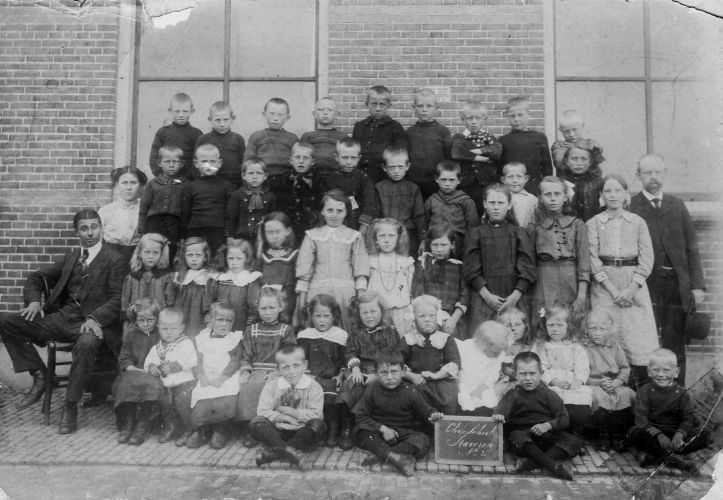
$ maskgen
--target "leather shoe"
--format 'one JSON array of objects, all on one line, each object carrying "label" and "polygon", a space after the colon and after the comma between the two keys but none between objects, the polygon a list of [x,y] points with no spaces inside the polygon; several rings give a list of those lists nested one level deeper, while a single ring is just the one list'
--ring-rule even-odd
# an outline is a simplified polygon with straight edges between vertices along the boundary
[{"label": "leather shoe", "polygon": [[293,464],[298,466],[302,470],[307,468],[304,460],[305,456],[304,453],[297,449],[290,446],[286,446],[285,448],[279,449],[281,455]]},{"label": "leather shoe", "polygon": [[574,478],[572,470],[568,465],[561,463],[557,463],[554,470],[555,472],[555,476],[559,478],[572,481]]},{"label": "leather shoe", "polygon": [[172,441],[176,436],[180,427],[179,422],[174,418],[172,418],[165,422],[164,421],[163,430],[161,434],[158,439],[158,443],[166,443]]},{"label": "leather shoe", "polygon": [[34,404],[40,400],[45,390],[45,376],[43,370],[39,370],[32,374],[33,380],[33,384],[29,391],[24,396],[15,406],[18,410],[25,408]]},{"label": "leather shoe", "polygon": [[208,433],[204,426],[202,426],[194,430],[192,435],[188,439],[186,443],[186,447],[194,449],[198,448],[209,441]]},{"label": "leather shoe", "polygon": [[278,450],[273,448],[267,447],[262,447],[257,450],[255,461],[257,466],[261,466],[279,459],[281,455]]},{"label": "leather shoe", "polygon": [[246,448],[252,448],[258,445],[258,440],[249,432],[247,432],[244,436],[242,442],[242,446]]},{"label": "leather shoe", "polygon": [[59,434],[69,434],[73,433],[77,431],[77,403],[66,403],[61,415],[61,419],[59,425]]},{"label": "leather shoe", "polygon": [[217,424],[214,428],[209,445],[212,449],[221,449],[225,447],[229,440],[229,433],[225,425],[221,424]]}]

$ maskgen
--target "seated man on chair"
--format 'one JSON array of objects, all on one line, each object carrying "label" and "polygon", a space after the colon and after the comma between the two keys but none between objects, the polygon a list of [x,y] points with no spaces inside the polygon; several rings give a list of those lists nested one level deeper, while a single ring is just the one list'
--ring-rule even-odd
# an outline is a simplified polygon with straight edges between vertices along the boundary
[{"label": "seated man on chair", "polygon": [[[60,434],[69,434],[77,430],[77,405],[83,393],[85,383],[94,368],[97,353],[105,335],[111,335],[107,328],[117,321],[120,313],[122,283],[127,271],[127,262],[102,242],[103,229],[99,215],[93,210],[84,209],[74,215],[73,224],[81,245],[48,266],[30,274],[25,283],[23,295],[26,306],[17,313],[0,313],[0,335],[12,360],[15,372],[29,371],[33,378],[33,387],[17,405],[18,409],[31,405],[41,398],[45,385],[45,367],[33,344],[44,345],[51,340],[73,343],[73,358],[67,387],[66,400],[59,427]],[[46,290],[51,290],[43,306],[41,298]]]}]

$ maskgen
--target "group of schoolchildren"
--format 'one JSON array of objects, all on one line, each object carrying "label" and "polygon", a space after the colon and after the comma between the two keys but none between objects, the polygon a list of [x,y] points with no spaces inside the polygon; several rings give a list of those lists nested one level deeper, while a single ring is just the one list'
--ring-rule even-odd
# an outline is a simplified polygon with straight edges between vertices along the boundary
[{"label": "group of schoolchildren", "polygon": [[[410,476],[416,460],[428,453],[434,422],[446,415],[487,416],[502,423],[520,473],[541,466],[561,478],[572,479],[572,471],[563,461],[581,453],[583,434],[604,451],[634,445],[644,466],[672,457],[674,464],[691,469],[691,463],[673,454],[706,445],[696,431],[690,398],[677,381],[677,357],[659,345],[645,280],[654,263],[650,237],[641,219],[623,209],[628,185],[619,175],[600,175],[601,149],[595,141],[581,137],[582,119],[574,110],[561,115],[560,129],[564,138],[549,149],[545,135],[529,128],[529,100],[512,98],[505,113],[513,130],[498,138],[482,130],[487,111],[480,102],[465,102],[460,114],[466,130],[454,135],[436,120],[437,98],[428,88],[415,94],[413,106],[419,121],[407,130],[386,114],[392,103],[389,90],[378,85],[367,92],[369,117],[357,123],[350,137],[334,127],[336,107],[332,98],[320,99],[314,110],[317,129],[298,138],[283,128],[290,110],[284,99],[270,99],[263,108],[268,127],[251,135],[248,143],[230,128],[236,116],[227,102],[216,102],[209,111],[212,132],[204,135],[188,122],[194,106],[186,94],[175,94],[169,107],[174,122],[158,131],[152,147],[151,167],[156,177],[144,190],[139,225],[143,232],[123,288],[124,338],[115,397],[120,443],[143,443],[155,405],[159,404],[164,427],[158,441],[194,448],[206,444],[221,449],[236,432],[246,447],[262,443],[255,460],[260,465],[282,458],[304,468],[304,454],[320,443],[349,450],[354,444],[372,453],[365,463],[386,462]],[[176,253],[174,273],[168,270]]]}]

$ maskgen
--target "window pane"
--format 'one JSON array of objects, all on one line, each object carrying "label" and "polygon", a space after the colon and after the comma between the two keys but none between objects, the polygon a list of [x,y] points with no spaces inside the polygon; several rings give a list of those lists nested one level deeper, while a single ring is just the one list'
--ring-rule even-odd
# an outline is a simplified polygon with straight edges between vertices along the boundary
[{"label": "window pane", "polygon": [[666,189],[673,192],[720,192],[723,187],[719,173],[723,170],[723,161],[720,153],[723,145],[718,133],[717,115],[721,109],[713,104],[719,102],[719,86],[711,86],[703,83],[683,82],[653,83],[653,127],[654,151],[665,158],[668,170]]},{"label": "window pane", "polygon": [[585,122],[583,136],[597,140],[603,148],[606,161],[602,166],[603,174],[616,173],[621,175],[629,182],[633,181],[637,158],[646,152],[645,100],[643,83],[617,82],[559,82],[557,86],[557,116],[566,110],[574,109],[583,114]]},{"label": "window pane", "polygon": [[140,82],[139,87],[137,133],[137,167],[150,173],[148,160],[155,133],[160,127],[171,122],[170,116],[167,111],[170,99],[175,93],[186,92],[193,100],[195,111],[189,123],[205,132],[211,131],[207,118],[209,109],[212,103],[222,98],[222,84],[207,82]]},{"label": "window pane", "polygon": [[643,9],[643,1],[629,2],[602,0],[559,0],[555,3],[556,13],[555,27],[557,76],[618,77],[639,77],[644,75]]},{"label": "window pane", "polygon": [[671,78],[691,78],[711,74],[711,68],[720,68],[720,27],[721,21],[712,15],[682,6],[678,3],[658,0],[650,2],[651,64],[652,78],[666,77]]},{"label": "window pane", "polygon": [[231,77],[315,77],[316,25],[316,0],[265,0],[261,2],[254,0],[234,0],[232,4],[231,19]]},{"label": "window pane", "polygon": [[183,77],[188,76],[221,78],[223,74],[224,46],[223,36],[224,32],[224,0],[203,0],[195,6],[186,20],[174,25],[156,29],[148,18],[144,17],[140,48],[140,77]]},{"label": "window pane", "polygon": [[266,124],[262,115],[264,105],[267,100],[273,97],[280,97],[289,102],[291,118],[283,128],[299,136],[303,133],[314,129],[314,121],[312,116],[315,100],[315,82],[231,82],[230,89],[230,103],[235,111],[237,118],[234,129],[247,140],[254,131],[266,128]]}]

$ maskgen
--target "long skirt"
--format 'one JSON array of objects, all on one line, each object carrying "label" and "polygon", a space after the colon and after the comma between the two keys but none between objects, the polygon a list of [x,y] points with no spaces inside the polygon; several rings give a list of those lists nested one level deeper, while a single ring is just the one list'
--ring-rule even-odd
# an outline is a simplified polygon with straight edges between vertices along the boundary
[{"label": "long skirt", "polygon": [[114,408],[123,403],[138,403],[148,401],[159,401],[162,385],[160,378],[152,375],[146,372],[134,371],[123,371],[119,377],[115,389],[115,395]]}]

